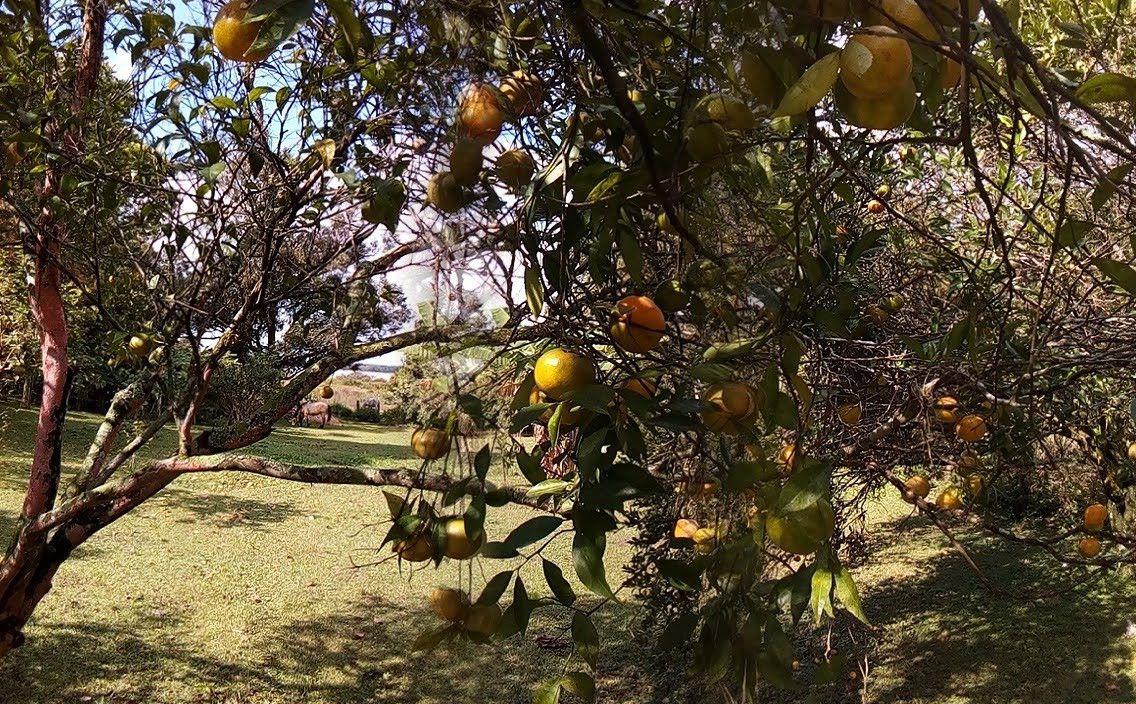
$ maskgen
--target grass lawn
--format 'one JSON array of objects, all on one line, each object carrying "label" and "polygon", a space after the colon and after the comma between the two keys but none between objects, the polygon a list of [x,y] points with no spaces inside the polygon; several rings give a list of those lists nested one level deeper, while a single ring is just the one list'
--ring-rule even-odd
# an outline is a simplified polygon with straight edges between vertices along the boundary
[{"label": "grass lawn", "polygon": [[[539,611],[524,641],[477,647],[454,643],[430,654],[410,653],[413,637],[437,623],[424,604],[431,586],[473,580],[475,591],[502,566],[492,562],[400,574],[395,563],[356,569],[351,564],[374,561],[388,511],[377,489],[301,485],[245,475],[204,475],[183,478],[153,500],[95,537],[64,566],[27,632],[29,642],[0,664],[0,702],[39,704],[66,702],[258,704],[372,702],[386,704],[507,704],[531,701],[531,685],[560,669],[568,649],[534,637],[557,633],[564,624],[557,611]],[[1135,701],[1136,639],[1125,635],[1128,619],[1136,619],[1136,585],[1118,576],[1037,604],[989,595],[928,524],[906,518],[906,505],[888,499],[875,512],[872,561],[855,570],[869,615],[880,628],[867,686],[868,702],[1043,704]],[[297,462],[413,466],[404,432],[349,424],[321,430],[283,427],[255,450],[265,456]],[[652,686],[641,667],[646,654],[634,629],[634,605],[605,610],[599,701],[617,703],[711,701],[704,690],[696,699]],[[0,531],[6,528],[19,510],[34,415],[20,409],[0,439]],[[1015,588],[1054,586],[1046,561],[1026,552],[971,540],[989,575]],[[97,424],[96,416],[74,414],[69,423],[64,454],[74,468]],[[512,506],[490,511],[489,535],[498,539],[533,511]],[[858,685],[847,683],[821,693],[820,701],[860,702]],[[614,580],[628,549],[618,535],[609,548],[608,569]],[[524,569],[529,593],[545,593],[539,565]],[[568,540],[555,544],[561,564],[570,565]],[[161,438],[156,452],[172,447],[172,433]],[[804,701],[803,694],[789,694],[776,701]]]}]

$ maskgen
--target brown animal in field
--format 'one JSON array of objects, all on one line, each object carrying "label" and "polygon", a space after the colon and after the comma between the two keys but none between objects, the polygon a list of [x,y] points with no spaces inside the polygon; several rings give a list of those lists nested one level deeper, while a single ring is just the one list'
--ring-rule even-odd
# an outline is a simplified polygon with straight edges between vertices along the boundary
[{"label": "brown animal in field", "polygon": [[297,409],[296,414],[296,424],[302,427],[308,424],[306,421],[319,422],[319,426],[322,430],[330,420],[330,405],[322,401],[303,402]]}]

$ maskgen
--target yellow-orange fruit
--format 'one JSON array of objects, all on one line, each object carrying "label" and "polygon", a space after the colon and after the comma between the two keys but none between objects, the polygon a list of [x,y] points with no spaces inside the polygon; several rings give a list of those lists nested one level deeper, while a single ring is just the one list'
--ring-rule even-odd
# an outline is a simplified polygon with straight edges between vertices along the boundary
[{"label": "yellow-orange fruit", "polygon": [[544,94],[543,85],[539,77],[519,70],[514,72],[503,80],[499,90],[504,97],[506,106],[515,117],[522,117],[536,114],[543,100]]},{"label": "yellow-orange fruit", "polygon": [[789,443],[782,446],[779,450],[776,460],[776,462],[788,470],[792,470],[796,465],[799,459],[799,453],[796,443]]},{"label": "yellow-orange fruit", "polygon": [[1108,513],[1107,508],[1101,504],[1092,504],[1085,509],[1083,517],[1083,529],[1089,532],[1098,532],[1103,529]]},{"label": "yellow-orange fruit", "polygon": [[835,522],[834,510],[828,501],[821,499],[809,507],[787,515],[769,513],[766,518],[766,534],[775,545],[787,552],[804,555],[816,552],[831,536]]},{"label": "yellow-orange fruit", "polygon": [[681,518],[676,521],[673,533],[675,538],[682,538],[691,539],[699,529],[698,523],[690,519]]},{"label": "yellow-orange fruit", "polygon": [[449,161],[451,174],[458,185],[468,186],[476,182],[481,170],[483,162],[482,145],[472,140],[458,138],[452,150]]},{"label": "yellow-orange fruit", "polygon": [[470,558],[479,551],[483,542],[484,535],[476,540],[472,540],[467,536],[464,517],[458,516],[444,520],[445,536],[444,553],[447,558],[462,560]]},{"label": "yellow-orange fruit", "polygon": [[961,83],[962,67],[960,63],[952,59],[944,57],[943,61],[942,76],[942,85],[945,91],[953,89]]},{"label": "yellow-orange fruit", "polygon": [[725,128],[716,122],[704,122],[688,128],[684,133],[686,150],[688,154],[694,161],[703,163],[713,161],[725,155],[729,148],[729,142]]},{"label": "yellow-orange fruit", "polygon": [[984,478],[978,474],[971,474],[967,479],[967,486],[969,493],[973,496],[977,496],[982,493],[985,488]]},{"label": "yellow-orange fruit", "polygon": [[465,630],[487,637],[491,636],[497,631],[503,616],[500,606],[496,603],[484,605],[476,605],[471,606],[463,624]]},{"label": "yellow-orange fruit", "polygon": [[616,344],[625,351],[636,353],[643,353],[653,350],[661,339],[665,330],[665,320],[661,310],[650,297],[645,296],[629,295],[620,300],[611,314],[611,335]]},{"label": "yellow-orange fruit", "polygon": [[448,454],[451,440],[449,434],[442,430],[431,428],[420,428],[413,432],[411,438],[411,448],[415,455],[422,459],[429,460],[440,459]]},{"label": "yellow-orange fruit", "polygon": [[837,413],[841,422],[847,425],[856,425],[860,420],[862,413],[862,409],[858,403],[849,403],[839,406]]},{"label": "yellow-orange fruit", "polygon": [[[835,86],[835,103],[841,114],[849,124],[866,129],[885,131],[900,127],[908,121],[914,113],[917,99],[915,85],[911,79],[907,79],[900,87],[878,98],[861,98],[854,95],[842,85]],[[883,212],[882,204],[878,212]]]},{"label": "yellow-orange fruit", "polygon": [[956,425],[955,429],[956,435],[960,440],[967,442],[976,442],[984,437],[987,432],[986,420],[980,416],[974,415],[967,415],[960,419]]},{"label": "yellow-orange fruit", "polygon": [[419,535],[410,539],[404,541],[400,541],[394,544],[393,549],[402,559],[411,562],[423,562],[429,560],[433,557],[433,548],[427,536],[423,535]]},{"label": "yellow-orange fruit", "polygon": [[694,543],[694,549],[697,554],[704,555],[712,553],[716,546],[719,539],[719,531],[713,528],[698,528],[691,537]]},{"label": "yellow-orange fruit", "polygon": [[536,386],[552,400],[566,400],[577,390],[595,382],[596,372],[594,363],[582,355],[559,348],[554,348],[543,353],[534,366],[534,378]]},{"label": "yellow-orange fruit", "polygon": [[876,24],[851,37],[840,55],[840,74],[843,84],[852,95],[862,98],[880,98],[899,89],[911,78],[912,66],[912,55],[910,46],[893,28]]},{"label": "yellow-orange fruit", "polygon": [[1095,558],[1101,552],[1101,542],[1096,537],[1086,536],[1079,541],[1078,546],[1078,551],[1081,556],[1087,559]]},{"label": "yellow-orange fruit", "polygon": [[454,213],[462,207],[463,201],[461,188],[455,177],[449,172],[442,172],[432,175],[427,184],[427,200],[444,213]]},{"label": "yellow-orange fruit", "polygon": [[263,21],[244,23],[248,8],[253,4],[252,0],[231,0],[222,7],[213,24],[212,33],[213,43],[221,54],[229,60],[248,63],[259,62],[271,54],[272,49],[265,49],[254,52],[250,51],[264,23]]},{"label": "yellow-orange fruit", "polygon": [[529,154],[519,149],[511,149],[500,154],[495,162],[495,173],[501,182],[513,189],[520,189],[531,181],[535,168],[535,162]]},{"label": "yellow-orange fruit", "polygon": [[948,396],[943,396],[936,400],[933,409],[936,420],[944,424],[954,424],[958,422],[958,414],[960,406],[959,402],[954,397]]},{"label": "yellow-orange fruit", "polygon": [[497,92],[489,86],[474,83],[467,87],[461,99],[457,116],[457,125],[459,133],[464,137],[484,145],[491,143],[499,136],[505,117]]},{"label": "yellow-orange fruit", "polygon": [[784,90],[780,80],[769,65],[759,54],[752,52],[744,52],[741,57],[738,68],[738,73],[743,80],[747,89],[759,105],[771,108],[776,106],[780,100]]},{"label": "yellow-orange fruit", "polygon": [[333,388],[329,385],[324,385],[319,388],[319,394],[320,398],[325,399],[331,399],[335,393]]},{"label": "yellow-orange fruit", "polygon": [[[569,406],[561,415],[559,422],[560,426],[564,427],[576,425],[583,416],[586,411],[582,407],[574,406]],[[531,406],[539,403],[552,402],[539,389],[534,387],[530,395],[529,402]],[[548,409],[541,415],[540,420],[546,424],[551,419],[556,409],[554,407]]]},{"label": "yellow-orange fruit", "polygon": [[939,35],[934,25],[915,0],[878,0],[878,4],[869,10],[867,22],[872,25],[881,25],[891,27],[905,34],[909,34],[923,39],[929,42],[938,42]]},{"label": "yellow-orange fruit", "polygon": [[936,499],[936,504],[940,509],[949,510],[956,510],[962,507],[962,502],[959,492],[956,488],[950,487],[942,491]]},{"label": "yellow-orange fruit", "polygon": [[743,383],[728,381],[711,385],[702,395],[702,400],[710,404],[713,408],[702,412],[701,417],[703,422],[711,431],[737,435],[743,428],[754,425],[759,409],[759,400],[755,390]]},{"label": "yellow-orange fruit", "polygon": [[977,17],[981,9],[981,0],[926,0],[924,3],[929,13],[945,26],[958,26],[960,22],[960,17],[965,17],[966,21],[973,22]]},{"label": "yellow-orange fruit", "polygon": [[[930,484],[926,478],[922,476],[916,475],[908,478],[904,483],[907,491],[911,497],[917,497],[924,500],[929,494],[930,490]],[[910,497],[905,496],[905,499],[914,504]]]},{"label": "yellow-orange fruit", "polygon": [[868,203],[866,207],[867,211],[872,214],[881,214],[885,212],[886,208],[882,202],[873,198]]},{"label": "yellow-orange fruit", "polygon": [[633,377],[626,380],[622,386],[623,389],[645,398],[650,398],[654,396],[657,390],[657,385],[653,380],[637,377]]},{"label": "yellow-orange fruit", "polygon": [[463,592],[458,590],[445,588],[435,588],[430,595],[430,605],[436,615],[446,621],[457,622],[464,620],[470,609],[469,597]]},{"label": "yellow-orange fruit", "polygon": [[1127,455],[1129,460],[1136,462],[1136,442],[1128,444],[1127,451]]}]

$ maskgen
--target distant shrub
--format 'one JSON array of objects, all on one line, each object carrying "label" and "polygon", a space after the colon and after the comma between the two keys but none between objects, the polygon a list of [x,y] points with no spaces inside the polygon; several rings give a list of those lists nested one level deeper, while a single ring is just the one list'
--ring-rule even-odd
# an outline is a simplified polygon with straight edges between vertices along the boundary
[{"label": "distant shrub", "polygon": [[330,405],[330,411],[331,415],[344,420],[361,420],[353,409],[338,403],[334,403]]}]

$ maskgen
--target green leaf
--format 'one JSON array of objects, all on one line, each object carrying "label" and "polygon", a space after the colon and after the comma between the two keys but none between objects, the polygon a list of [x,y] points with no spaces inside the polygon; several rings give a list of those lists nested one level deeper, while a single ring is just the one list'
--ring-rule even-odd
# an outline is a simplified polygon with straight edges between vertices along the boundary
[{"label": "green leaf", "polygon": [[217,96],[210,100],[210,104],[219,109],[235,110],[238,109],[238,104],[233,99],[226,96]]},{"label": "green leaf", "polygon": [[530,484],[537,485],[545,480],[547,476],[541,465],[539,454],[534,456],[522,451],[518,451],[516,455],[519,470]]},{"label": "green leaf", "polygon": [[642,281],[642,275],[643,259],[639,244],[633,233],[625,229],[620,231],[619,238],[619,247],[628,273],[634,281],[638,282]]},{"label": "green leaf", "polygon": [[1084,237],[1093,227],[1093,223],[1075,219],[1066,219],[1057,231],[1056,236],[1057,243],[1063,246],[1069,248],[1075,247],[1083,241]]},{"label": "green leaf", "polygon": [[614,594],[607,582],[603,557],[606,547],[606,534],[600,530],[589,531],[586,535],[577,524],[577,532],[573,540],[573,561],[576,572],[580,580],[589,590],[603,597],[614,598]]},{"label": "green leaf", "polygon": [[715,362],[704,362],[692,366],[689,370],[690,375],[694,378],[698,380],[711,383],[731,379],[735,376],[735,371],[731,366]]},{"label": "green leaf", "polygon": [[1075,96],[1078,100],[1088,104],[1130,101],[1136,100],[1136,78],[1129,77],[1117,73],[1107,72],[1090,77],[1077,88]]},{"label": "green leaf", "polygon": [[352,3],[347,0],[326,0],[326,4],[335,17],[341,33],[351,49],[353,54],[357,57],[360,51],[369,48],[373,38],[369,29],[355,14]]},{"label": "green leaf", "polygon": [[[273,50],[296,32],[302,24],[310,18],[315,6],[314,0],[260,0],[247,11],[244,22],[248,23],[263,18],[264,22],[256,38],[249,51],[254,53],[264,50]],[[272,5],[277,5],[277,9],[267,12]]]},{"label": "green leaf", "polygon": [[542,558],[542,563],[544,575],[549,587],[557,601],[566,606],[570,606],[575,601],[576,596],[571,586],[564,577],[561,568],[556,564],[546,559]]},{"label": "green leaf", "polygon": [[548,536],[564,523],[563,519],[556,516],[537,516],[526,521],[514,529],[505,539],[504,544],[516,550],[537,542]]},{"label": "green leaf", "polygon": [[543,682],[535,688],[533,698],[533,704],[559,704],[561,688],[561,680]]},{"label": "green leaf", "polygon": [[578,671],[566,673],[561,681],[564,689],[570,692],[586,702],[594,702],[596,693],[596,687],[594,679],[590,674]]},{"label": "green leaf", "polygon": [[400,180],[392,178],[380,181],[373,186],[371,199],[363,206],[362,215],[367,222],[384,225],[387,229],[393,232],[397,225],[400,213],[406,202],[407,196],[405,187]]},{"label": "green leaf", "polygon": [[500,541],[486,542],[479,552],[479,556],[488,559],[511,559],[519,556],[519,553],[513,548]]},{"label": "green leaf", "polygon": [[484,482],[490,466],[491,458],[491,452],[488,444],[486,444],[476,454],[474,460],[474,467],[477,478],[481,481]]},{"label": "green leaf", "polygon": [[778,508],[783,513],[790,513],[806,509],[814,504],[820,499],[825,498],[829,495],[832,469],[831,463],[804,458],[802,462],[803,466],[791,476],[782,489],[778,502]]},{"label": "green leaf", "polygon": [[813,615],[815,623],[819,625],[824,615],[832,617],[834,613],[831,599],[834,585],[834,576],[828,565],[828,560],[819,556],[811,580],[811,589],[809,609]]},{"label": "green leaf", "polygon": [[540,277],[539,270],[535,267],[526,267],[524,277],[526,302],[534,318],[539,316],[543,308],[544,302],[544,289]]},{"label": "green leaf", "polygon": [[589,616],[580,611],[574,611],[571,627],[573,640],[577,651],[581,658],[591,666],[595,667],[599,651],[600,640],[598,632]]},{"label": "green leaf", "polygon": [[383,490],[383,494],[386,500],[389,512],[392,519],[396,519],[403,514],[403,509],[406,503],[404,498],[387,490]]},{"label": "green leaf", "polygon": [[858,619],[866,625],[871,625],[863,610],[857,587],[850,573],[846,568],[842,567],[836,578],[836,595],[844,607]]},{"label": "green leaf", "polygon": [[839,68],[839,52],[833,52],[821,58],[808,68],[797,82],[789,88],[774,114],[775,117],[796,115],[814,107],[831,91],[836,82]]},{"label": "green leaf", "polygon": [[1134,167],[1132,163],[1118,165],[1112,169],[1103,177],[1099,181],[1091,196],[1091,201],[1094,212],[1101,210],[1116,193],[1118,185],[1126,179]]},{"label": "green leaf", "polygon": [[533,605],[529,598],[521,576],[518,572],[514,585],[512,608],[520,634],[525,633],[533,609]]},{"label": "green leaf", "polygon": [[1130,294],[1136,295],[1136,269],[1126,263],[1105,258],[1095,258],[1091,262],[1115,283]]},{"label": "green leaf", "polygon": [[499,573],[490,580],[483,589],[476,602],[477,605],[489,605],[497,603],[507,588],[514,574],[512,570],[507,570]]},{"label": "green leaf", "polygon": [[847,664],[847,656],[843,653],[836,653],[828,660],[820,664],[817,668],[814,675],[814,684],[819,685],[831,684],[839,680]]},{"label": "green leaf", "polygon": [[527,497],[532,498],[563,493],[571,486],[569,483],[559,479],[547,479],[530,488],[526,493]]}]

